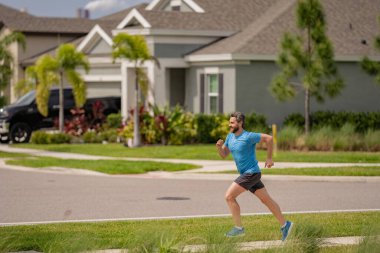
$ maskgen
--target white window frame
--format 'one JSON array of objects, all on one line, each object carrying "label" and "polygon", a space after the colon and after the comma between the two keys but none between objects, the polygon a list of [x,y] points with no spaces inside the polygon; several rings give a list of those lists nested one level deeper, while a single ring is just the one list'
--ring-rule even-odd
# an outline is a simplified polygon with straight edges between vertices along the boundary
[{"label": "white window frame", "polygon": [[[215,113],[215,114],[219,113],[219,73],[206,73],[205,78],[206,88],[205,105],[207,114],[211,114]],[[210,92],[211,80],[211,76],[215,76],[216,77],[217,85],[217,91],[215,92]],[[215,97],[217,102],[216,106],[216,110],[215,112],[211,112],[211,98],[214,97]]]}]

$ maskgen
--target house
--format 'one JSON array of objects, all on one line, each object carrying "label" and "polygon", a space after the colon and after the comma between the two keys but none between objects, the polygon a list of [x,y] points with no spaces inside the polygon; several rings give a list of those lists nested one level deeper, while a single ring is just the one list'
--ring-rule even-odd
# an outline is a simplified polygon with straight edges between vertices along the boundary
[{"label": "house", "polygon": [[[70,42],[78,43],[99,21],[92,20],[81,18],[68,18],[40,17],[34,16],[24,12],[19,11],[4,5],[0,4],[0,37],[13,32],[21,32],[24,34],[27,46],[24,51],[20,45],[14,43],[10,48],[15,62],[13,72],[13,77],[9,86],[5,93],[8,98],[9,102],[13,102],[17,99],[14,93],[13,88],[19,79],[24,78],[26,67],[34,63],[38,57],[56,48],[59,44]],[[113,26],[115,21],[110,20],[99,22],[105,26]]]},{"label": "house", "polygon": [[[160,69],[151,62],[146,62],[144,66],[151,81],[151,89],[147,101],[160,105],[182,105],[186,110],[196,113],[225,113],[237,110],[248,113],[253,112],[265,115],[269,123],[280,124],[288,114],[298,112],[303,113],[303,94],[299,94],[295,100],[285,103],[280,103],[270,94],[269,85],[274,75],[279,71],[276,62],[282,36],[287,31],[297,32],[295,13],[297,0],[154,0],[147,4],[142,4],[96,20],[97,24],[78,43],[78,49],[88,55],[91,66],[90,74],[83,73],[90,94],[99,90],[108,94],[120,94],[122,98],[122,116],[127,117],[128,110],[132,108],[134,103],[134,79],[133,66],[130,62],[123,60],[114,61],[111,56],[113,36],[120,33],[139,34],[144,35],[154,56],[160,60]],[[380,0],[321,0],[326,16],[329,37],[335,49],[335,57],[340,74],[344,79],[346,86],[341,95],[322,104],[312,101],[312,111],[322,110],[343,111],[378,111],[380,107],[380,88],[376,86],[374,78],[364,73],[358,64],[363,56],[367,55],[376,60],[380,60],[380,53],[373,48],[374,37],[380,34],[380,25],[376,22],[380,12]]]},{"label": "house", "polygon": [[[187,110],[197,113],[224,113],[238,110],[248,113],[253,112],[264,114],[270,123],[280,124],[288,114],[296,112],[303,113],[303,93],[293,101],[281,104],[270,94],[269,85],[273,77],[279,70],[275,63],[279,50],[280,41],[285,31],[296,31],[295,18],[297,0],[155,0],[147,5],[141,5],[129,11],[113,14],[124,18],[111,32],[104,30],[99,26],[95,26],[78,48],[90,56],[93,65],[106,64],[112,69],[109,55],[111,51],[112,37],[119,33],[140,34],[145,36],[152,52],[160,61],[162,68],[158,68],[151,63],[146,63],[146,70],[152,82],[152,91],[148,100],[160,105],[181,105]],[[365,54],[380,61],[380,53],[375,51],[373,44],[375,36],[380,33],[380,27],[376,20],[380,13],[380,0],[322,0],[328,25],[328,34],[335,48],[335,56],[339,71],[345,82],[346,86],[341,95],[322,104],[312,101],[312,110],[355,111],[378,111],[380,107],[380,88],[375,85],[374,79],[363,72],[358,63]],[[133,77],[132,64],[121,60],[108,77],[110,82],[122,79],[120,93],[123,97],[123,115],[127,117],[127,109],[133,106]],[[103,58],[91,53],[103,49]],[[92,80],[90,75],[86,80]],[[120,65],[121,70],[116,72]]]}]

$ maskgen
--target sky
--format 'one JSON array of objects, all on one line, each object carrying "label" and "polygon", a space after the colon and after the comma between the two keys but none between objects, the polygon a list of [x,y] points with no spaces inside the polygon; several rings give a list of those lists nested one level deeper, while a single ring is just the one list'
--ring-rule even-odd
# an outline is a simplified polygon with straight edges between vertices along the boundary
[{"label": "sky", "polygon": [[30,14],[38,16],[57,17],[77,17],[77,12],[78,8],[86,8],[90,10],[90,18],[98,18],[121,10],[134,5],[145,2],[149,3],[152,0],[0,0],[0,3],[19,10],[24,9]]}]

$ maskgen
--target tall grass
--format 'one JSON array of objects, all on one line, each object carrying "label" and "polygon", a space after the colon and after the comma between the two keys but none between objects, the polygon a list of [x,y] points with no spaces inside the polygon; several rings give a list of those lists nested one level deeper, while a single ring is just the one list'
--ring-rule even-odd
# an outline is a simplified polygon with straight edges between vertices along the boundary
[{"label": "tall grass", "polygon": [[371,151],[379,151],[380,149],[380,130],[375,131],[371,130],[367,132],[364,137],[364,142],[366,150]]},{"label": "tall grass", "polygon": [[355,128],[352,124],[346,123],[338,131],[329,126],[326,126],[313,131],[309,135],[305,136],[299,128],[292,126],[286,127],[279,132],[278,137],[278,147],[283,150],[290,150],[294,149],[316,151],[380,151],[380,130],[374,131],[370,130],[364,134],[355,132]]},{"label": "tall grass", "polygon": [[324,246],[323,241],[323,227],[311,224],[298,224],[295,229],[294,234],[287,242],[283,252],[290,253],[315,253],[320,252],[320,249]]},{"label": "tall grass", "polygon": [[293,126],[287,126],[279,132],[278,137],[278,146],[280,149],[291,150],[297,148],[297,142],[301,135],[302,135],[302,131],[297,127]]}]

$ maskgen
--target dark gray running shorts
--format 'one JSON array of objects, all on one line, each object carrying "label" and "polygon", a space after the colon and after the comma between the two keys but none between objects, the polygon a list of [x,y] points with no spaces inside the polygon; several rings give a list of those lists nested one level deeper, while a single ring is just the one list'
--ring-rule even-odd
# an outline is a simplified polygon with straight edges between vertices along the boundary
[{"label": "dark gray running shorts", "polygon": [[261,189],[265,187],[261,180],[261,173],[245,173],[236,178],[234,182],[238,184],[247,190],[252,191],[250,192],[255,193],[256,190]]}]

